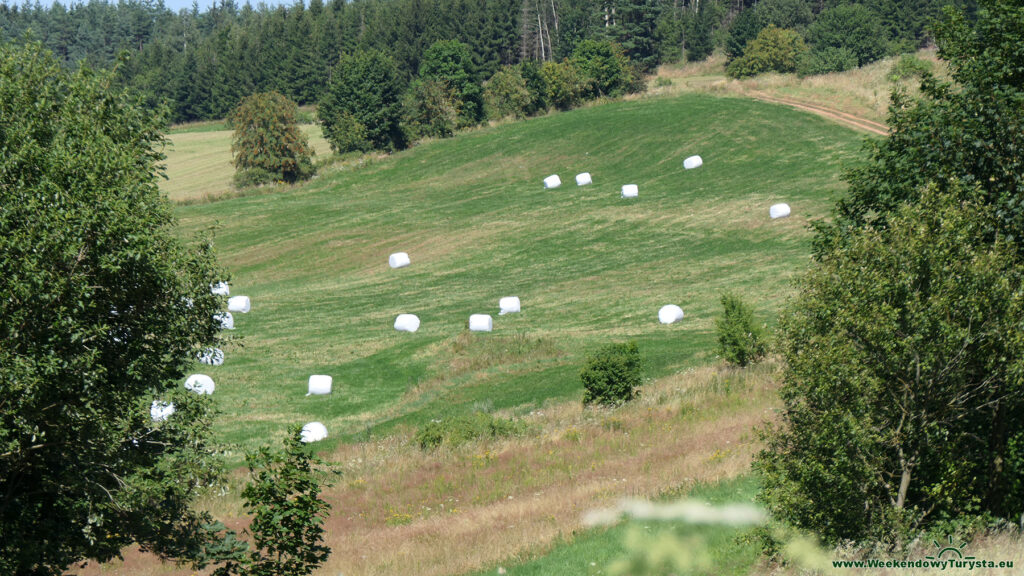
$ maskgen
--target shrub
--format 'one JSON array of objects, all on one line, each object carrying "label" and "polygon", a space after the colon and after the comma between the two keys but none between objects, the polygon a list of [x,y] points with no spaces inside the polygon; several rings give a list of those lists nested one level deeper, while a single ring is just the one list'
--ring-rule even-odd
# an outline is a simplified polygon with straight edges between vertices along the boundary
[{"label": "shrub", "polygon": [[430,78],[414,81],[403,98],[403,105],[405,125],[410,136],[415,139],[426,137],[444,138],[452,136],[459,122],[459,101],[454,92],[445,81]]},{"label": "shrub", "polygon": [[718,344],[718,354],[728,362],[742,367],[762,359],[766,352],[765,335],[763,329],[755,324],[752,310],[737,296],[730,294],[723,294],[720,299],[724,309],[723,315],[715,320]]},{"label": "shrub", "polygon": [[568,110],[577,106],[588,89],[587,80],[575,65],[566,59],[560,62],[545,62],[541,68],[540,72],[546,87],[546,101],[561,110]]},{"label": "shrub", "polygon": [[485,85],[484,92],[485,109],[489,118],[498,119],[509,117],[522,118],[527,116],[531,107],[532,96],[525,79],[517,67],[504,67],[495,73]]},{"label": "shrub", "polygon": [[798,33],[792,30],[778,28],[771,25],[762,30],[755,39],[749,42],[742,56],[734,60],[727,66],[726,71],[729,76],[737,78],[751,76],[771,71],[787,73],[796,71],[799,60],[807,50],[805,43]]},{"label": "shrub", "polygon": [[476,73],[472,58],[470,46],[456,40],[442,40],[434,43],[424,52],[420,63],[419,74],[421,79],[431,79],[443,82],[452,92],[458,110],[459,126],[468,126],[476,124],[483,119],[483,104],[481,87],[476,82]]},{"label": "shrub", "polygon": [[612,406],[619,405],[632,399],[638,395],[643,376],[642,362],[636,342],[611,344],[600,349],[595,354],[588,356],[580,375],[584,388],[583,402],[585,405],[593,403]]},{"label": "shrub", "polygon": [[530,102],[525,111],[528,116],[540,113],[546,111],[549,105],[547,81],[542,73],[543,65],[533,60],[527,60],[518,65],[518,69],[526,82],[526,86],[530,94]]},{"label": "shrub", "polygon": [[351,54],[343,54],[334,69],[318,108],[318,117],[323,127],[324,135],[334,150],[340,153],[373,149],[399,150],[406,146],[406,138],[401,126],[402,112],[401,104],[402,86],[397,68],[392,60],[381,52],[359,51]]},{"label": "shrub", "polygon": [[451,417],[432,421],[422,426],[416,434],[416,441],[422,450],[432,450],[444,445],[451,447],[456,447],[477,439],[489,439],[522,435],[525,431],[526,427],[524,423],[509,419],[497,418],[483,412],[477,412],[471,415]]},{"label": "shrub", "polygon": [[797,72],[800,77],[824,74],[852,69],[858,66],[857,56],[849,49],[845,47],[837,48],[831,46],[826,48],[805,53],[799,61]]},{"label": "shrub", "polygon": [[306,137],[299,128],[296,119],[298,109],[296,104],[278,92],[256,93],[244,99],[230,114],[229,120],[234,129],[232,148],[233,162],[236,168],[236,185],[240,180],[247,185],[259,184],[275,180],[287,182],[293,182],[311,177],[314,173],[311,157],[313,153]]},{"label": "shrub", "polygon": [[571,61],[587,80],[588,95],[592,97],[609,96],[614,97],[622,95],[630,84],[630,75],[629,60],[619,46],[611,42],[588,39],[579,43],[574,50]]},{"label": "shrub", "polygon": [[891,66],[889,77],[890,81],[895,82],[905,79],[914,78],[920,78],[932,72],[932,66],[930,62],[918,58],[912,54],[904,54]]}]

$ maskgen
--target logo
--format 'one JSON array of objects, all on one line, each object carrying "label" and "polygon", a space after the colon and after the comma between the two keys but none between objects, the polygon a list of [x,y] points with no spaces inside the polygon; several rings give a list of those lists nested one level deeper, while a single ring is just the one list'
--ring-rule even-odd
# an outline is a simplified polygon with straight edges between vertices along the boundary
[{"label": "logo", "polygon": [[953,547],[953,537],[949,535],[948,540],[949,546],[942,547],[937,540],[933,540],[933,544],[940,551],[934,556],[926,556],[925,558],[929,560],[972,560],[976,557],[970,556],[964,556],[961,551],[968,543],[964,542],[957,547]]}]

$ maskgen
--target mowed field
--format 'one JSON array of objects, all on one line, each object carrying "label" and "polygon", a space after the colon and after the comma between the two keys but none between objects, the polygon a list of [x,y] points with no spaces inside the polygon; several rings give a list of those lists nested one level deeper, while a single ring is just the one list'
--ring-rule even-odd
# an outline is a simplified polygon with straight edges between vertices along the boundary
[{"label": "mowed field", "polygon": [[[549,401],[580,397],[578,371],[587,353],[608,342],[636,340],[653,378],[714,361],[713,322],[723,290],[736,291],[754,305],[763,320],[774,319],[809,256],[808,219],[825,217],[842,187],[840,167],[857,156],[863,136],[804,113],[747,99],[690,96],[617,102],[467,133],[453,139],[430,142],[385,159],[328,170],[308,185],[261,190],[254,195],[180,207],[177,212],[185,234],[214,228],[219,259],[231,275],[232,294],[251,296],[252,312],[236,315],[238,343],[228,347],[222,367],[196,366],[216,379],[220,439],[243,451],[284,435],[287,427],[319,419],[331,433],[323,448],[458,413],[504,410],[523,415]],[[304,396],[310,374],[329,374],[335,379],[332,396]],[[467,320],[472,313],[491,313],[495,320],[493,333],[467,333]],[[657,323],[658,308],[673,302],[687,312],[683,322],[667,326]],[[391,326],[399,313],[417,314],[423,323],[416,334],[397,332]],[[519,296],[522,313],[498,317],[499,297]],[[389,253],[408,251],[413,265],[394,271],[387,266]],[[794,211],[789,219],[769,220],[768,206],[787,201]],[[696,153],[705,159],[702,168],[684,171],[681,160]],[[618,192],[623,184],[638,184],[640,198],[624,200]],[[540,180],[557,172],[563,187],[545,191]],[[591,172],[593,185],[576,188],[574,174]]]},{"label": "mowed field", "polygon": [[[688,493],[695,485],[749,500],[757,480],[741,479],[738,490],[721,481],[746,475],[759,443],[754,428],[773,417],[780,366],[774,361],[746,370],[727,369],[715,356],[714,322],[723,290],[738,293],[756,308],[759,319],[772,325],[809,260],[810,220],[825,217],[844,187],[839,172],[858,158],[864,135],[783,106],[739,98],[688,94],[621,101],[472,131],[447,140],[431,141],[389,157],[329,166],[307,185],[260,188],[237,197],[177,206],[183,235],[213,230],[219,259],[231,276],[231,293],[252,298],[252,311],[235,315],[236,328],[222,367],[195,366],[216,379],[215,401],[222,412],[215,430],[231,465],[240,465],[243,452],[284,437],[287,427],[321,420],[331,436],[314,447],[339,472],[323,496],[332,506],[325,540],[334,553],[318,575],[462,574],[502,567],[512,574],[601,574],[616,553],[622,530],[579,533],[582,513],[624,497]],[[640,400],[615,410],[581,409],[579,371],[587,354],[610,342],[637,341],[649,375]],[[528,427],[525,436],[424,452],[414,442],[415,429],[428,421],[477,411],[518,418]],[[725,533],[712,537],[720,573],[747,574],[758,560],[756,551]],[[245,526],[245,513],[237,496],[246,476],[238,470],[225,495],[209,495],[200,504],[236,528]],[[124,561],[87,569],[84,574],[193,574],[131,552]],[[304,396],[310,374],[334,376],[331,396]],[[669,303],[681,305],[687,316],[673,326],[658,323],[658,309]],[[394,331],[392,324],[399,313],[417,314],[423,323],[415,334]],[[493,333],[470,333],[466,323],[473,312],[493,315]],[[498,316],[498,298],[515,295],[522,301],[522,313]],[[771,221],[767,208],[778,201],[791,204],[792,217]],[[408,251],[412,265],[390,270],[388,254]],[[558,173],[564,184],[553,191],[542,188],[543,177]],[[684,171],[683,158],[701,154],[704,167]],[[623,184],[637,184],[639,198],[620,198]],[[590,171],[594,184],[577,188],[574,175]]]}]

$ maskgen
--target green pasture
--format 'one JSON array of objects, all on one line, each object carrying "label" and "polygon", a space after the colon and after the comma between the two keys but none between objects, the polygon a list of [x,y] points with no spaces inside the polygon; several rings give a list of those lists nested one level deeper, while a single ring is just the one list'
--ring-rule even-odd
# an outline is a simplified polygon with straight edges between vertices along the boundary
[{"label": "green pasture", "polygon": [[[529,411],[552,399],[580,398],[578,372],[586,353],[610,341],[637,340],[652,378],[714,360],[713,318],[720,312],[719,294],[729,289],[747,298],[763,321],[772,322],[809,257],[809,219],[825,217],[841,190],[840,168],[857,157],[863,136],[806,113],[746,99],[689,95],[617,102],[474,131],[353,167],[332,167],[307,184],[208,203],[181,206],[176,210],[186,234],[215,227],[218,258],[231,275],[231,294],[251,296],[251,313],[235,315],[239,344],[228,347],[222,367],[196,366],[216,379],[220,438],[245,450],[283,434],[287,426],[319,419],[332,434],[323,446],[475,409]],[[330,396],[304,397],[309,374],[332,374],[335,392]],[[493,333],[467,333],[467,321],[472,313],[491,313],[495,320]],[[399,313],[415,313],[423,321],[417,334],[395,332],[391,325]],[[671,302],[685,309],[685,320],[670,326],[658,324],[658,308]],[[515,295],[521,298],[522,313],[498,317],[498,298]],[[794,216],[774,221],[767,218],[770,204],[789,202]],[[387,266],[389,253],[408,251],[412,266],[394,271]],[[701,154],[704,167],[684,171],[684,157]],[[592,173],[594,184],[577,188],[573,176],[584,171]],[[545,191],[541,179],[557,172],[562,187]],[[621,199],[623,184],[638,184],[639,199]]]}]

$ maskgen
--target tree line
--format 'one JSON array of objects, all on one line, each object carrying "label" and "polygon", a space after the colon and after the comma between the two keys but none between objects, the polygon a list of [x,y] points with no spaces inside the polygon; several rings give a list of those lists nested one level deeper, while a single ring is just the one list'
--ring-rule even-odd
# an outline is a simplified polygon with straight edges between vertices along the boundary
[{"label": "tree line", "polygon": [[571,57],[585,40],[615,43],[640,71],[649,71],[664,61],[705,59],[718,47],[732,59],[742,57],[746,46],[764,30],[774,27],[806,36],[817,61],[811,72],[861,65],[884,55],[915,49],[930,42],[928,26],[946,4],[957,4],[973,15],[973,0],[865,0],[858,2],[839,0],[360,0],[314,0],[276,7],[222,0],[204,12],[194,7],[174,13],[159,0],[91,0],[87,3],[41,5],[38,1],[21,7],[0,4],[0,41],[38,40],[68,66],[83,62],[94,68],[116,68],[117,81],[143,92],[152,103],[170,102],[172,120],[179,122],[223,117],[245,97],[258,92],[276,91],[301,105],[320,102],[341,56],[363,51],[379,51],[393,61],[403,88],[418,77],[426,51],[439,40],[455,40],[467,45],[472,63],[467,80],[478,87],[505,67],[530,62],[561,62]]}]

